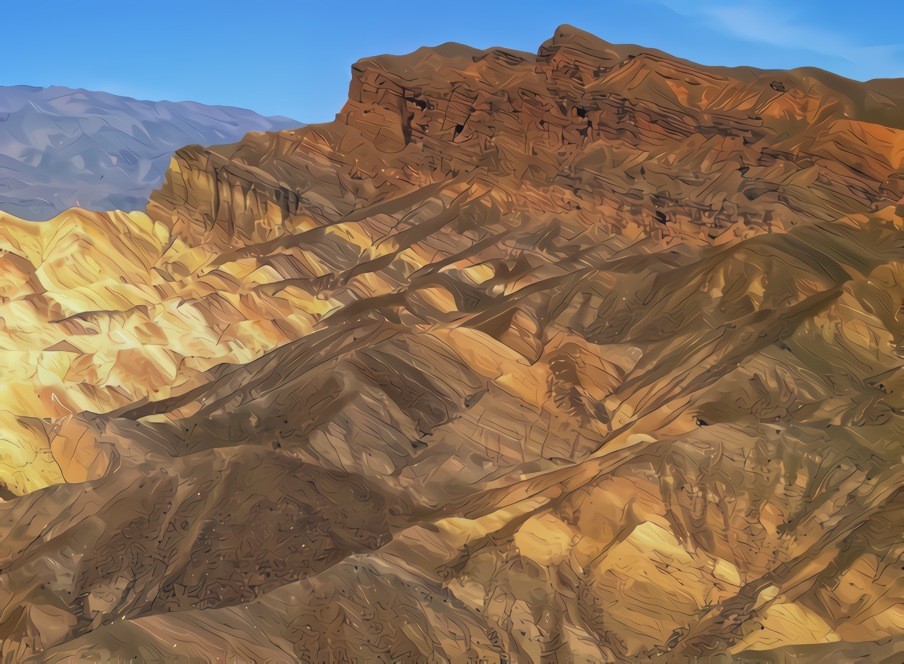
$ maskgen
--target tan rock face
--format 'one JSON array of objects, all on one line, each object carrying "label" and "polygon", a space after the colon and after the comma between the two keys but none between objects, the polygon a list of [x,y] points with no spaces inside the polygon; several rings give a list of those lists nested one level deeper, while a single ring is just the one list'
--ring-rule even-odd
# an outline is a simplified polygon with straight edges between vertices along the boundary
[{"label": "tan rock face", "polygon": [[0,226],[0,477],[5,484],[0,536],[0,652],[6,661],[292,661],[304,660],[671,661],[711,655],[818,660],[900,656],[903,643],[902,348],[904,280],[901,80],[858,84],[815,70],[780,72],[704,67],[636,47],[612,46],[565,25],[534,54],[447,45],[355,64],[349,100],[334,122],[276,134],[252,134],[231,147],[182,149],[145,214],[68,212],[42,226],[4,217]]}]

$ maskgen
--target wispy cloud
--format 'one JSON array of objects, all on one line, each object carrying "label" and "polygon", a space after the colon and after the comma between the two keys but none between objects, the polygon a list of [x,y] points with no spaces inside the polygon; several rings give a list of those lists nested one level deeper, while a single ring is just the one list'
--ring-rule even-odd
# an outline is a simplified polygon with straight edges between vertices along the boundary
[{"label": "wispy cloud", "polygon": [[809,14],[795,11],[786,6],[779,6],[767,0],[724,2],[706,0],[690,3],[673,0],[657,0],[658,4],[689,18],[706,21],[714,29],[745,41],[788,50],[810,52],[831,60],[844,61],[859,69],[869,69],[887,76],[904,76],[904,47],[900,44],[867,44],[844,32],[817,26],[812,19],[816,8],[809,6]]}]

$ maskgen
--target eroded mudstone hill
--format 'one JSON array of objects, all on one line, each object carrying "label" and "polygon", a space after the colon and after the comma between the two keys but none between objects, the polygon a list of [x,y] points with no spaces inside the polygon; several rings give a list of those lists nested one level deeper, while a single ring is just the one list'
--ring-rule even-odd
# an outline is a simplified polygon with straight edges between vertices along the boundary
[{"label": "eroded mudstone hill", "polygon": [[774,71],[704,67],[639,47],[614,46],[565,25],[534,54],[449,45],[355,64],[349,99],[334,122],[275,134],[255,134],[232,146],[181,149],[145,214],[68,212],[41,226],[4,217],[0,226],[0,346],[3,504],[0,549],[0,652],[7,661],[65,661],[77,655],[107,661],[339,661],[670,661],[726,653],[750,660],[892,658],[904,651],[902,351],[904,278],[902,80],[856,83],[816,70]]}]

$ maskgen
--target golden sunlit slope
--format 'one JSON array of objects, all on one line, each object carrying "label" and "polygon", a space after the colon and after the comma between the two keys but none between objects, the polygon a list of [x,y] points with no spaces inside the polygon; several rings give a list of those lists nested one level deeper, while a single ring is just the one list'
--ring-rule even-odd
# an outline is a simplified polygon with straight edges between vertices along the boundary
[{"label": "golden sunlit slope", "polygon": [[96,213],[72,209],[45,223],[24,222],[6,215],[0,216],[0,245],[2,345],[0,376],[4,447],[0,478],[12,493],[24,493],[62,480],[77,481],[102,473],[107,464],[104,452],[81,448],[66,430],[71,415],[85,411],[105,412],[139,400],[167,397],[173,388],[192,386],[196,374],[222,362],[242,363],[310,330],[314,314],[329,303],[296,302],[288,295],[269,299],[254,296],[254,287],[273,278],[264,270],[236,261],[214,271],[204,268],[214,257],[203,248],[189,247],[171,235],[170,228],[139,213]]},{"label": "golden sunlit slope", "polygon": [[703,67],[635,47],[615,47],[565,25],[535,55],[450,45],[356,63],[348,102],[333,123],[275,134],[253,134],[234,146],[181,149],[145,214],[68,212],[43,226],[2,219],[3,478],[9,500],[0,504],[0,652],[7,661],[321,661],[679,661],[718,654],[753,660],[898,657],[904,648],[903,370],[904,239],[900,83],[858,84],[815,71],[771,72]]}]

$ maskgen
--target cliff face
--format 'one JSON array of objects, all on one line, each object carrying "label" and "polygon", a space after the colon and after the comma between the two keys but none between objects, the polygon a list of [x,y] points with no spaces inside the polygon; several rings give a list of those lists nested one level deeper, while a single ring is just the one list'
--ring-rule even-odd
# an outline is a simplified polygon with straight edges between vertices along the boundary
[{"label": "cliff face", "polygon": [[0,588],[2,655],[8,660],[63,661],[77,653],[105,660],[290,661],[321,658],[546,661],[673,660],[715,654],[812,659],[894,656],[902,650],[902,313],[904,278],[901,81],[854,83],[817,71],[770,72],[702,67],[640,48],[613,46],[565,25],[534,54],[448,45],[355,64],[348,102],[333,123],[273,134],[254,134],[231,146],[181,149],[144,215],[69,213],[39,227],[6,218],[1,227],[5,456]]},{"label": "cliff face", "polygon": [[491,186],[518,195],[512,207],[603,220],[616,228],[639,223],[645,233],[660,226],[665,236],[696,237],[708,242],[741,225],[763,229],[878,209],[895,203],[904,193],[900,172],[901,86],[883,82],[859,84],[818,71],[764,72],[751,69],[704,68],[641,49],[604,44],[571,28],[563,28],[534,55],[497,49],[484,52],[451,44],[401,57],[382,56],[355,64],[349,100],[333,124],[307,132],[255,138],[230,149],[181,153],[166,185],[151,204],[199,223],[199,238],[213,226],[227,238],[268,237],[291,229],[251,224],[273,207],[283,219],[298,212],[299,196],[314,185],[297,172],[321,176],[306,149],[319,145],[333,156],[328,176],[339,179],[353,197],[368,199],[466,173]]}]

